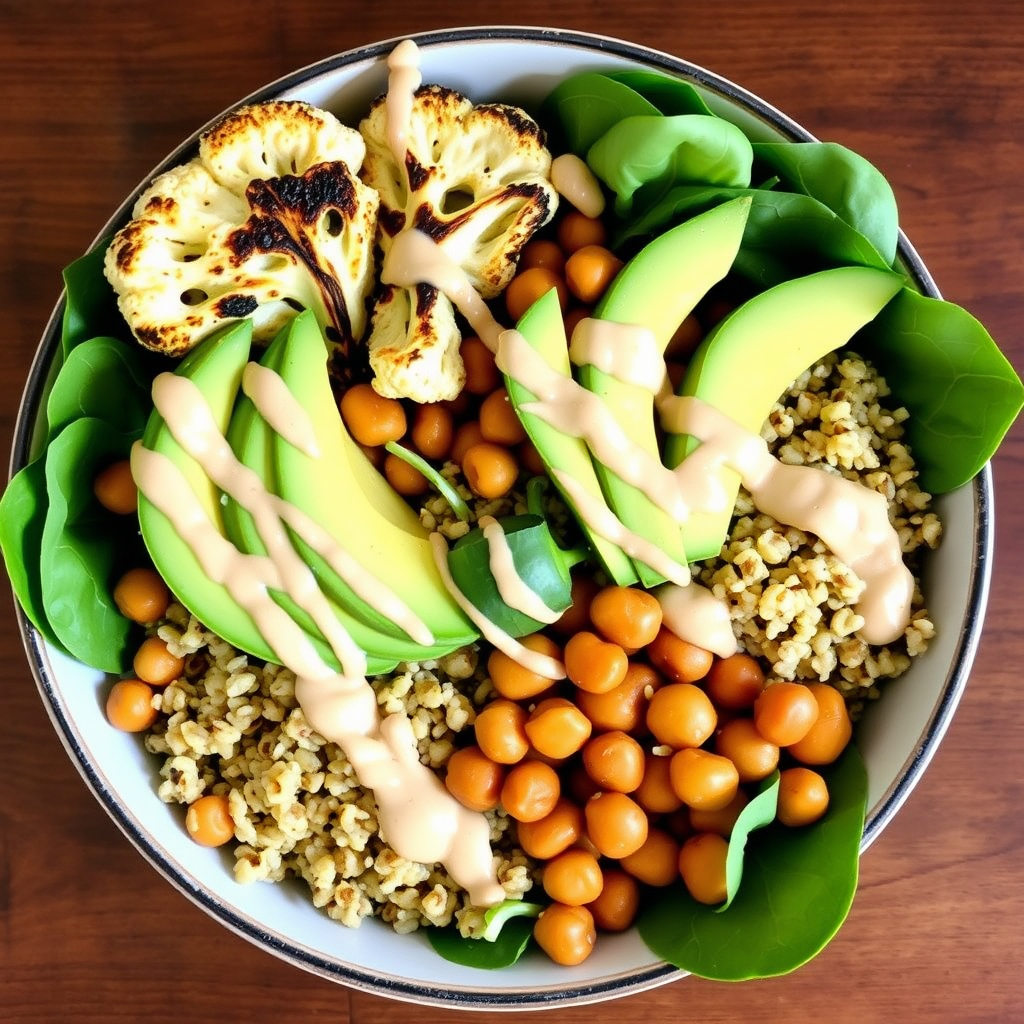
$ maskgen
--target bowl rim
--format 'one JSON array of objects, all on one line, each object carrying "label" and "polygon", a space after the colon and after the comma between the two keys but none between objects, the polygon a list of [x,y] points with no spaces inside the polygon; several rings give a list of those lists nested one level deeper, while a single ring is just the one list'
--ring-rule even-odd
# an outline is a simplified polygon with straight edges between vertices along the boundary
[{"label": "bowl rim", "polygon": [[[685,972],[664,961],[592,982],[511,990],[472,986],[435,986],[389,977],[349,964],[343,965],[286,942],[246,914],[236,912],[203,887],[192,884],[178,865],[161,850],[110,792],[89,757],[79,731],[65,711],[50,678],[52,670],[45,641],[15,601],[16,616],[28,662],[51,723],[70,758],[101,806],[147,861],[182,894],[235,934],[296,967],[363,992],[450,1009],[511,1010],[581,1005],[638,993],[686,976]],[[89,249],[109,234],[128,214],[138,195],[158,173],[182,161],[196,145],[202,132],[240,105],[265,101],[318,76],[364,61],[384,58],[402,39],[412,39],[421,47],[490,41],[561,44],[634,61],[685,78],[735,103],[793,141],[818,141],[808,130],[765,100],[721,75],[668,52],[597,33],[533,26],[498,25],[457,27],[403,35],[342,51],[283,75],[232,104],[184,140],[143,178],[98,232]],[[870,810],[861,844],[861,854],[875,841],[909,796],[931,760],[963,694],[980,640],[990,585],[994,539],[994,496],[991,464],[986,464],[971,483],[974,531],[974,557],[968,587],[968,604],[962,631],[938,701],[914,749],[889,788]],[[9,466],[9,477],[29,462],[35,429],[59,337],[66,295],[62,291],[52,311],[34,355],[19,406]],[[898,236],[897,256],[924,293],[939,299],[938,287],[902,228]]]}]

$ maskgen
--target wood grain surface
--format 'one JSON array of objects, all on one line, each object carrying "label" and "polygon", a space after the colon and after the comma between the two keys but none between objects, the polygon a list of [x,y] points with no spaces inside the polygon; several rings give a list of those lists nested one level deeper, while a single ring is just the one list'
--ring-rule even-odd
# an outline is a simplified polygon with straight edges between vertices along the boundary
[{"label": "wood grain surface", "polygon": [[[164,155],[201,124],[263,83],[350,46],[427,29],[498,22],[574,27],[648,44],[701,64],[768,98],[821,137],[851,145],[876,163],[894,183],[904,226],[946,295],[983,320],[1019,369],[1024,365],[1024,9],[1017,0],[847,0],[846,4],[742,0],[666,3],[653,0],[519,0],[512,8],[477,2],[302,0],[150,3],[106,0],[0,0],[0,450],[9,451],[18,399],[38,340],[60,289],[60,268],[83,251],[117,204]],[[1024,430],[1019,423],[995,460],[997,549],[986,628],[964,700],[932,765],[900,814],[863,859],[861,888],[846,926],[819,959],[787,978],[731,986],[688,979],[622,1001],[536,1014],[547,1021],[852,1022],[1007,1022],[1024,1019],[1024,859],[1022,686],[1024,567]],[[498,1015],[406,1008],[302,973],[221,928],[168,885],[131,847],[89,793],[56,738],[28,670],[5,582],[0,618],[0,1020],[7,1022],[323,1021],[380,1024],[402,1018],[426,1022],[497,1019]]]}]

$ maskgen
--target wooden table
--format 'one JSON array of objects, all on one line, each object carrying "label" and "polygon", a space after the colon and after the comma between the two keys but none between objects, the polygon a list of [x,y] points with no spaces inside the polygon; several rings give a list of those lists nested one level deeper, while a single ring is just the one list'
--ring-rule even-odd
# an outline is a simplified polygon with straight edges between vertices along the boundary
[{"label": "wooden table", "polygon": [[[568,26],[627,38],[687,57],[769,98],[820,136],[848,144],[874,161],[893,181],[905,227],[946,295],[982,318],[1019,369],[1024,365],[1024,53],[1024,8],[1015,0],[848,0],[843,4],[727,0],[701,4],[520,0],[512,10],[474,3],[318,0],[149,3],[0,0],[1,308],[7,321],[0,349],[0,449],[8,451],[22,382],[60,285],[59,269],[84,249],[125,194],[177,142],[222,109],[282,73],[351,46],[420,30],[495,20]],[[550,1021],[855,1022],[1006,1022],[1024,1019],[1020,956],[1024,951],[1024,818],[1020,815],[1024,749],[1020,698],[1024,643],[1020,609],[1024,598],[1024,429],[1020,423],[995,460],[997,551],[987,625],[967,694],[934,762],[905,808],[864,858],[861,888],[848,922],[824,954],[793,976],[732,987],[690,979],[621,1002],[538,1014]],[[10,608],[0,615],[3,712],[0,716],[0,1019],[10,1022],[325,1020],[369,1024],[397,1019],[410,1009],[305,975],[221,929],[162,880],[127,843],[84,787],[55,736],[35,690]],[[423,1008],[416,1020],[495,1019]]]}]

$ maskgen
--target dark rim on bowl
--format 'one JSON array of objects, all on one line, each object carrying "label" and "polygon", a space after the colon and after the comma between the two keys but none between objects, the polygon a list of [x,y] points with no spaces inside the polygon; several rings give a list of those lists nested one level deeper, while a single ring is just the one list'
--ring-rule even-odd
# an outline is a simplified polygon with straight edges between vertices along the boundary
[{"label": "dark rim on bowl", "polygon": [[[250,917],[232,910],[192,879],[117,801],[88,755],[88,750],[52,683],[52,669],[44,641],[18,607],[17,612],[28,660],[48,713],[65,748],[97,799],[122,831],[163,876],[201,908],[238,935],[302,969],[366,992],[427,1004],[466,1009],[510,1010],[589,1003],[642,991],[683,976],[683,972],[667,962],[576,985],[539,986],[525,991],[489,986],[470,987],[431,986],[338,963],[281,938]],[[910,758],[903,764],[895,781],[870,810],[861,847],[862,852],[879,836],[920,779],[948,726],[965,686],[978,645],[987,601],[994,536],[992,474],[987,464],[972,483],[975,546],[967,612],[942,694]],[[723,77],[675,56],[616,39],[587,33],[535,27],[497,26],[434,31],[410,36],[422,47],[489,40],[549,43],[634,60],[686,79],[742,106],[771,127],[797,141],[814,141],[814,136],[773,106]],[[17,421],[11,459],[12,474],[29,461],[35,427],[52,359],[59,342],[64,299],[62,295],[48,321],[28,377]],[[384,58],[402,37],[398,37],[336,54],[268,84],[234,105],[263,101],[325,73],[368,60]],[[127,216],[138,194],[158,173],[182,161],[195,146],[204,125],[150,172],[99,232],[97,242],[116,228]],[[907,237],[900,231],[898,257],[926,295],[940,296],[936,285]]]}]

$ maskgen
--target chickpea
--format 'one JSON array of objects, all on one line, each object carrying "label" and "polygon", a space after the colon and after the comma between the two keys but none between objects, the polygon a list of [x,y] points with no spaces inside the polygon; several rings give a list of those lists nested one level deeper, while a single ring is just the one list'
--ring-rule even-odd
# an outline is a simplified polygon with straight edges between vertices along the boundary
[{"label": "chickpea", "polygon": [[391,487],[398,493],[406,497],[415,497],[426,493],[429,489],[429,483],[424,475],[400,457],[389,452],[384,459],[383,466],[384,475]]},{"label": "chickpea", "polygon": [[727,758],[699,748],[687,748],[677,752],[671,757],[670,774],[671,784],[676,793],[687,806],[710,810],[724,809],[735,797],[739,786],[739,776],[735,765]]},{"label": "chickpea", "polygon": [[640,881],[655,887],[663,887],[672,884],[678,876],[678,863],[680,844],[669,832],[658,828],[650,828],[644,844],[636,851],[620,860],[621,867]]},{"label": "chickpea", "polygon": [[519,822],[536,822],[553,812],[561,794],[561,785],[558,774],[551,766],[535,759],[518,763],[509,770],[501,790],[500,802],[509,816]]},{"label": "chickpea", "polygon": [[483,437],[479,423],[475,421],[469,421],[461,424],[455,431],[449,454],[449,458],[458,465],[462,465],[466,454],[472,447],[483,442]]},{"label": "chickpea", "polygon": [[665,350],[666,358],[688,360],[702,340],[703,336],[703,329],[699,319],[696,314],[691,312],[684,319],[674,333]]},{"label": "chickpea", "polygon": [[505,291],[505,300],[507,312],[513,321],[517,322],[535,302],[552,289],[556,289],[560,306],[563,312],[567,305],[568,291],[564,280],[560,275],[545,267],[531,267],[516,274],[509,283]]},{"label": "chickpea", "polygon": [[165,614],[170,600],[170,594],[167,585],[154,569],[146,567],[139,567],[127,571],[115,585],[113,593],[114,601],[122,615],[131,620],[143,624],[154,622]]},{"label": "chickpea", "polygon": [[699,747],[713,734],[717,723],[717,714],[708,696],[699,688],[691,683],[672,683],[656,691],[650,701],[646,715],[646,724],[659,742],[676,748]]},{"label": "chickpea", "polygon": [[369,383],[360,383],[347,388],[339,403],[341,415],[346,427],[355,441],[370,447],[376,447],[402,438],[406,432],[407,427],[405,410],[399,400],[380,396]]},{"label": "chickpea", "polygon": [[777,811],[777,818],[784,825],[791,827],[801,827],[819,820],[827,810],[829,803],[829,794],[826,782],[820,774],[812,769],[801,766],[784,769],[780,774]]},{"label": "chickpea", "polygon": [[553,629],[563,635],[571,635],[588,628],[590,621],[590,605],[599,588],[593,577],[588,574],[578,573],[572,577],[571,588],[571,604],[553,625]]},{"label": "chickpea", "polygon": [[524,727],[532,747],[545,756],[557,759],[567,758],[581,749],[590,737],[592,730],[592,724],[574,703],[563,698],[555,697],[540,702],[529,715]]},{"label": "chickpea", "polygon": [[478,746],[469,746],[456,750],[448,760],[445,787],[460,803],[471,810],[483,812],[497,807],[505,778],[505,769],[485,755]]},{"label": "chickpea", "polygon": [[577,705],[598,730],[620,730],[633,733],[643,725],[649,702],[648,691],[652,694],[657,692],[663,681],[659,675],[648,666],[640,663],[629,663],[623,682],[609,692],[602,694],[593,694],[579,689],[574,696]]},{"label": "chickpea", "polygon": [[553,962],[566,966],[573,966],[582,963],[592,952],[596,939],[596,929],[591,912],[585,907],[553,903],[542,912],[535,924],[533,934],[536,941]]},{"label": "chickpea", "polygon": [[444,406],[438,403],[420,405],[416,408],[411,429],[411,438],[414,445],[423,456],[431,460],[442,461],[447,457],[451,449],[454,435],[454,426],[452,413]]},{"label": "chickpea", "polygon": [[737,653],[723,659],[715,659],[704,681],[704,688],[718,708],[733,710],[746,710],[751,708],[764,687],[764,673],[757,660],[745,653]]},{"label": "chickpea", "polygon": [[645,759],[643,749],[637,741],[622,731],[604,732],[590,739],[582,749],[583,765],[587,774],[600,789],[630,793],[638,788],[644,776]]},{"label": "chickpea", "polygon": [[559,244],[565,253],[571,254],[588,245],[604,245],[607,239],[607,228],[601,219],[588,217],[576,210],[569,210],[557,224],[556,235]]},{"label": "chickpea", "polygon": [[604,881],[601,893],[588,907],[592,913],[596,924],[599,929],[610,932],[621,932],[632,926],[639,908],[640,889],[636,879],[625,871],[617,868],[606,868],[604,872]]},{"label": "chickpea", "polygon": [[528,715],[524,708],[512,701],[503,698],[493,700],[478,713],[474,727],[477,744],[487,757],[499,764],[511,765],[521,761],[529,751],[529,739],[524,728]]},{"label": "chickpea", "polygon": [[507,493],[515,483],[520,471],[514,455],[506,448],[485,441],[474,445],[465,452],[462,462],[462,468],[468,484],[475,494],[483,498],[491,499],[501,497]]},{"label": "chickpea", "polygon": [[515,410],[512,405],[505,387],[499,387],[488,395],[480,405],[479,416],[481,431],[485,441],[505,446],[513,446],[519,444],[527,439],[527,434]]},{"label": "chickpea", "polygon": [[714,656],[711,652],[697,646],[679,637],[663,626],[647,649],[647,654],[652,664],[674,682],[693,683],[704,678],[712,664]]},{"label": "chickpea", "polygon": [[582,809],[566,797],[560,797],[551,812],[538,820],[520,822],[517,830],[520,848],[529,856],[539,860],[550,860],[576,843],[584,832],[584,813]]},{"label": "chickpea", "polygon": [[[489,655],[487,669],[495,688],[501,696],[513,701],[528,700],[538,696],[553,686],[553,681],[521,665],[499,649]],[[519,642],[528,649],[556,659],[560,658],[561,652],[557,644],[540,632],[521,638]]]},{"label": "chickpea", "polygon": [[600,895],[603,884],[602,871],[597,859],[591,852],[577,848],[569,848],[546,863],[543,868],[542,883],[544,890],[552,900],[571,906],[582,906],[590,903]]},{"label": "chickpea", "polygon": [[199,798],[188,806],[185,819],[186,829],[193,840],[203,846],[214,847],[223,845],[234,837],[234,823],[230,814],[228,797],[224,795],[210,794]]},{"label": "chickpea", "polygon": [[682,807],[682,801],[671,784],[671,757],[657,755],[647,751],[645,755],[644,773],[639,786],[633,794],[634,799],[650,814],[668,814]]},{"label": "chickpea", "polygon": [[592,693],[607,693],[622,683],[626,676],[628,661],[625,651],[617,644],[606,642],[594,633],[585,630],[577,633],[570,638],[565,647],[565,667],[567,676],[579,689]]},{"label": "chickpea", "polygon": [[695,832],[714,832],[726,838],[730,837],[738,817],[751,798],[744,789],[740,788],[731,802],[724,807],[713,810],[702,808],[689,808],[688,819],[691,830]]},{"label": "chickpea", "polygon": [[646,840],[649,827],[646,813],[632,798],[621,792],[609,791],[598,793],[588,801],[584,809],[587,834],[602,855],[614,859],[621,859],[638,850]]},{"label": "chickpea", "polygon": [[723,902],[727,898],[726,867],[728,844],[725,838],[715,833],[701,833],[684,842],[679,852],[679,872],[691,896],[700,903],[711,905]]},{"label": "chickpea", "polygon": [[592,307],[584,305],[578,305],[568,311],[563,317],[563,323],[566,338],[571,340],[576,329],[581,321],[592,316],[593,312]]},{"label": "chickpea", "polygon": [[533,238],[522,249],[518,265],[519,270],[524,270],[533,267],[543,267],[557,274],[562,274],[566,262],[564,253],[557,243],[553,240]]},{"label": "chickpea", "polygon": [[602,296],[623,266],[623,262],[604,246],[593,244],[582,247],[573,252],[566,261],[564,270],[567,287],[576,298],[585,303],[594,303]]},{"label": "chickpea", "polygon": [[121,731],[134,733],[144,731],[151,727],[157,718],[157,711],[153,704],[154,690],[148,685],[139,679],[124,679],[114,683],[108,694],[105,707],[108,722]]},{"label": "chickpea", "polygon": [[796,743],[807,734],[818,716],[818,704],[809,688],[804,684],[780,681],[768,684],[754,702],[754,721],[758,731],[764,738],[781,747]]},{"label": "chickpea", "polygon": [[733,762],[737,769],[741,783],[760,781],[772,773],[778,765],[780,753],[778,746],[763,738],[751,718],[738,718],[724,724],[718,732],[715,741],[715,751]]},{"label": "chickpea", "polygon": [[604,638],[619,645],[628,651],[636,651],[651,644],[658,635],[662,622],[662,612],[661,607],[654,595],[644,590],[630,587],[608,586],[598,592],[591,603],[590,614],[593,624]]},{"label": "chickpea", "polygon": [[787,747],[788,752],[797,760],[808,765],[825,765],[834,762],[847,746],[852,735],[852,724],[844,698],[835,687],[822,683],[813,683],[808,686],[818,706],[818,715],[813,725],[803,738]]},{"label": "chickpea", "polygon": [[502,377],[497,367],[493,353],[478,337],[465,337],[460,344],[460,354],[463,360],[465,371],[464,391],[474,395],[488,395],[500,385]]},{"label": "chickpea", "polygon": [[138,489],[132,476],[129,459],[124,459],[113,463],[100,472],[95,478],[93,484],[94,494],[102,506],[115,514],[126,515],[134,513],[138,506]]},{"label": "chickpea", "polygon": [[136,676],[144,682],[154,686],[165,686],[181,676],[184,668],[184,659],[172,654],[163,640],[156,636],[151,636],[144,640],[135,655],[133,665]]},{"label": "chickpea", "polygon": [[599,792],[602,788],[590,775],[581,763],[570,771],[566,784],[569,794],[580,806],[584,806],[588,800]]}]

